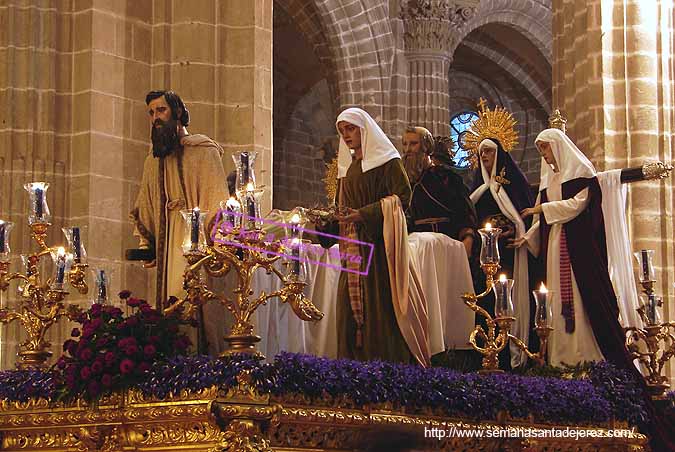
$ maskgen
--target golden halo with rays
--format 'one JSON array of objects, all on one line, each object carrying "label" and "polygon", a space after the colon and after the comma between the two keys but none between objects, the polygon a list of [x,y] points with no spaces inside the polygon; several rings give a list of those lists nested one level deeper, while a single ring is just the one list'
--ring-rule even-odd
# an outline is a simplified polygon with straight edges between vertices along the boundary
[{"label": "golden halo with rays", "polygon": [[464,137],[464,147],[469,153],[469,160],[473,169],[477,168],[478,164],[478,147],[482,140],[488,138],[497,138],[505,151],[510,153],[518,142],[518,135],[515,129],[516,121],[511,113],[502,107],[497,106],[491,111],[487,106],[485,99],[481,98],[478,104],[479,109],[477,113],[478,118],[472,122]]}]

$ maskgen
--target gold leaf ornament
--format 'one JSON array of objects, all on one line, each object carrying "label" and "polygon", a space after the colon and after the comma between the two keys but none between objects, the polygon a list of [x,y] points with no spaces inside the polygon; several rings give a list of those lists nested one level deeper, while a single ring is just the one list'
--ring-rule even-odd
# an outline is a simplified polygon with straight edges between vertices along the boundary
[{"label": "gold leaf ornament", "polygon": [[478,146],[484,139],[493,138],[498,139],[506,153],[512,151],[518,142],[518,134],[514,128],[517,123],[512,114],[504,108],[499,106],[495,106],[494,110],[490,110],[486,102],[482,97],[478,103],[477,119],[472,122],[464,138],[464,147],[469,153],[469,160],[473,169],[478,168]]}]

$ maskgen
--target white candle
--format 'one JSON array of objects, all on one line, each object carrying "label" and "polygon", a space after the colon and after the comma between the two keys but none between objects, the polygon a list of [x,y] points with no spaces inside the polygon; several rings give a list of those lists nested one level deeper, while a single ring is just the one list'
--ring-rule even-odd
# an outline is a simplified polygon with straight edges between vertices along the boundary
[{"label": "white candle", "polygon": [[301,220],[300,216],[296,213],[291,217],[291,237],[293,238],[297,238],[298,236],[298,226]]},{"label": "white candle", "polygon": [[239,211],[241,207],[239,202],[233,197],[231,197],[226,203],[226,210],[229,212],[227,216],[227,220],[229,224],[234,225],[235,223],[235,215],[231,212],[237,212]]}]

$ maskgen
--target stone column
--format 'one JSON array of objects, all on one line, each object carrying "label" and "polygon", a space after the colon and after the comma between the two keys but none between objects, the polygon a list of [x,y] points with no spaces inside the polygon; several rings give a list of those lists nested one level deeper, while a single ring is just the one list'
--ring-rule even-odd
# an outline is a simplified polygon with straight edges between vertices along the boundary
[{"label": "stone column", "polygon": [[[66,243],[60,227],[71,225],[88,226],[83,236],[91,267],[104,264],[115,271],[111,293],[116,293],[122,285],[145,293],[145,275],[122,261],[124,246],[131,243],[131,229],[127,217],[149,143],[146,118],[133,115],[134,111],[144,112],[142,98],[149,86],[151,2],[79,2],[17,2],[0,5],[0,102],[6,106],[0,129],[0,216],[16,223],[12,239],[13,254],[12,271],[22,270],[18,254],[34,251],[27,226],[28,198],[21,185],[30,181],[45,181],[51,184],[46,196],[53,217],[47,243],[52,247]],[[15,323],[8,328],[2,327],[0,364],[5,369],[13,366],[17,343],[24,337]],[[64,320],[51,328],[48,334],[55,356],[60,356],[58,346],[68,337],[72,326]],[[81,296],[72,290],[67,302],[89,303],[89,295]],[[135,118],[146,126],[143,135],[131,134]],[[10,301],[17,301],[13,285],[3,296]]]},{"label": "stone column", "polygon": [[[23,188],[24,182],[45,181],[50,183],[47,198],[52,216],[52,227],[48,237],[50,243],[63,239],[60,229],[64,224],[67,209],[65,196],[66,170],[69,160],[69,144],[71,137],[69,132],[71,78],[69,74],[71,50],[68,28],[71,19],[61,11],[45,6],[2,3],[0,10],[0,104],[4,106],[0,121],[0,219],[16,223],[11,235],[12,254],[10,271],[18,271],[22,268],[19,253],[27,253],[34,249],[28,225],[28,194]],[[17,320],[11,324],[0,326],[0,368],[4,370],[13,368],[18,344],[27,337]],[[16,284],[11,284],[9,290],[0,294],[3,306],[17,307]]]},{"label": "stone column", "polygon": [[[672,1],[607,0],[553,0],[554,53],[553,76],[553,106],[560,109],[567,118],[568,134],[591,159],[599,170],[639,165],[651,158],[671,163],[675,146],[673,134],[675,101],[673,44],[674,38]],[[672,301],[675,276],[675,256],[673,222],[673,177],[664,180],[631,184],[628,211],[632,246],[634,250],[646,248],[654,249],[658,283],[655,292]],[[675,320],[673,303],[664,303],[664,318]],[[674,384],[672,365],[668,371]]]},{"label": "stone column", "polygon": [[[272,209],[273,186],[272,177],[273,162],[272,157],[272,40],[273,0],[228,0],[220,3],[216,40],[218,48],[216,78],[216,138],[225,148],[227,154],[244,150],[255,150],[258,154],[256,164],[257,186],[264,186],[265,192],[262,210],[264,215]],[[233,159],[227,155],[226,170],[234,169]]]},{"label": "stone column", "polygon": [[405,52],[408,63],[408,124],[426,127],[435,135],[449,135],[449,95],[448,74],[456,39],[454,30],[473,14],[474,8],[459,6],[449,0],[410,0],[402,6],[401,16],[403,20]]}]

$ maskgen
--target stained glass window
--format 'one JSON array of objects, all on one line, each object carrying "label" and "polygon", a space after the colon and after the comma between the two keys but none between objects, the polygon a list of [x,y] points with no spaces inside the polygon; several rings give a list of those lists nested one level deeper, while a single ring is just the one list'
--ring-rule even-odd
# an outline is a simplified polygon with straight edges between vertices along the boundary
[{"label": "stained glass window", "polygon": [[454,161],[457,168],[469,168],[470,164],[468,151],[464,148],[464,138],[471,123],[478,118],[477,114],[472,111],[466,111],[457,114],[452,117],[450,123],[450,135],[455,144],[452,150],[454,154]]}]

